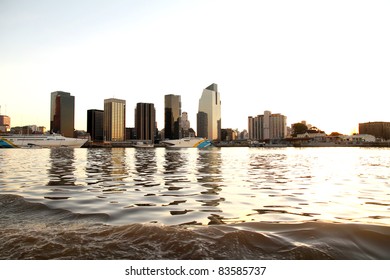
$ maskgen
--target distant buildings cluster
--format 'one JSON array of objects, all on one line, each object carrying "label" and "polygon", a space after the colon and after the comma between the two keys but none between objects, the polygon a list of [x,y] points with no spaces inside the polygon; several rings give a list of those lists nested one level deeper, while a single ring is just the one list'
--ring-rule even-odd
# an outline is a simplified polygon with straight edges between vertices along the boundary
[{"label": "distant buildings cluster", "polygon": [[[104,110],[94,109],[87,110],[87,131],[90,135],[92,141],[100,142],[98,141],[120,142],[130,140],[157,141],[160,139],[179,139],[185,137],[197,136],[195,132],[190,126],[188,118],[188,113],[181,111],[181,95],[167,94],[164,98],[164,129],[158,131],[156,119],[156,110],[153,103],[137,103],[134,112],[134,127],[126,127],[126,100],[112,98],[104,100]],[[221,140],[221,103],[220,96],[216,84],[213,84],[204,89],[201,97],[199,101],[199,110],[197,116],[197,126],[198,136],[214,140]],[[52,103],[54,106],[51,112],[59,112],[52,117],[52,124],[62,124],[62,126],[51,126],[52,132],[62,133],[61,127],[67,127],[67,124],[74,126],[74,118],[67,118],[59,114],[64,110],[60,107],[65,105],[67,113],[72,114],[72,110],[69,107],[73,106],[73,113],[74,115],[74,102],[60,102],[64,99],[69,98],[70,94],[62,92],[52,92]],[[62,119],[70,120],[66,125],[61,122]],[[53,97],[57,100],[53,103]]]}]

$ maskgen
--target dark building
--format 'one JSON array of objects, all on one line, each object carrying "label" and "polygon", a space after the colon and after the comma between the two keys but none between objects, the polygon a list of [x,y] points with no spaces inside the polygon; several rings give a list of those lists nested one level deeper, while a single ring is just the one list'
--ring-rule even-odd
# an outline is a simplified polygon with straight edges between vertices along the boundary
[{"label": "dark building", "polygon": [[229,129],[221,129],[221,140],[224,141],[228,141],[226,142],[236,140],[237,136],[236,138],[236,133],[233,129],[227,128]]},{"label": "dark building", "polygon": [[134,140],[138,138],[135,136],[137,136],[135,128],[131,127],[132,128],[126,128],[126,140]]},{"label": "dark building", "polygon": [[165,95],[165,116],[164,114],[165,120],[165,138],[168,139],[180,139],[181,137],[181,96],[179,95],[175,95],[171,94],[169,95]]},{"label": "dark building", "polygon": [[135,111],[135,126],[137,138],[139,140],[150,140],[154,141],[156,128],[155,129],[156,123],[155,116],[156,114],[154,104],[150,103],[137,103],[137,105]]},{"label": "dark building", "polygon": [[203,112],[199,112],[198,114],[197,112],[197,129],[198,127],[197,136],[199,137],[208,138],[208,117],[207,113]]},{"label": "dark building", "polygon": [[104,140],[103,135],[103,122],[104,112],[105,111],[101,110],[92,109],[87,111],[87,131],[90,135],[92,141],[98,141],[96,142],[102,141]]},{"label": "dark building", "polygon": [[66,137],[74,137],[74,116],[75,98],[69,93],[60,91],[56,91],[51,93],[51,105],[50,128],[50,132],[61,134]]},{"label": "dark building", "polygon": [[378,138],[386,140],[390,140],[390,122],[369,122],[367,123],[359,123],[359,134],[367,134],[372,135]]}]

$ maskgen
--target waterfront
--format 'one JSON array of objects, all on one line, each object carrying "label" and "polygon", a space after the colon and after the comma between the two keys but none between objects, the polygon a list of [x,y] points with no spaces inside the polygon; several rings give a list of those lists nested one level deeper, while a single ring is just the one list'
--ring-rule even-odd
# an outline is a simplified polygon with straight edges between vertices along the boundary
[{"label": "waterfront", "polygon": [[172,150],[164,149],[103,148],[99,149],[58,149],[1,149],[0,191],[1,259],[22,258],[111,259],[119,258],[152,259],[168,258],[221,259],[390,259],[390,174],[390,148],[214,148],[205,150],[189,149]]}]

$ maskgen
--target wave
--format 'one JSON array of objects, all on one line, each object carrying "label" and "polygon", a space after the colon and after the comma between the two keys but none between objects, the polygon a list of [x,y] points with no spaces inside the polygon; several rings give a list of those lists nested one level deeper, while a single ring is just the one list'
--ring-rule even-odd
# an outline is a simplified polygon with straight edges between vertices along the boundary
[{"label": "wave", "polygon": [[390,227],[375,225],[316,222],[296,223],[247,223],[228,225],[198,226],[194,225],[178,226],[168,226],[157,224],[134,224],[114,226],[105,223],[110,217],[106,214],[79,214],[61,209],[51,209],[43,204],[28,202],[16,195],[0,195],[0,259],[75,259],[79,260],[92,259],[145,259],[149,260],[160,259],[304,259],[390,259]]}]

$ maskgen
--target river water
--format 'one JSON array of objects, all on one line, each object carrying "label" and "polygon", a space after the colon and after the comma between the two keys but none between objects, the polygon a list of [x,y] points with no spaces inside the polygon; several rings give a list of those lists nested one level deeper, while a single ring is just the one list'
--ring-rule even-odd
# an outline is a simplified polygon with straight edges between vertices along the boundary
[{"label": "river water", "polygon": [[78,149],[59,148],[55,149],[0,149],[0,259],[390,259],[390,148],[237,148],[185,149],[171,150],[162,148],[150,149],[119,148],[107,149]]}]

